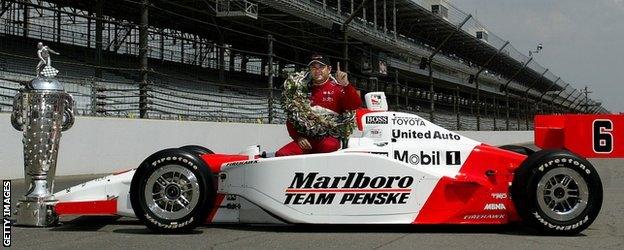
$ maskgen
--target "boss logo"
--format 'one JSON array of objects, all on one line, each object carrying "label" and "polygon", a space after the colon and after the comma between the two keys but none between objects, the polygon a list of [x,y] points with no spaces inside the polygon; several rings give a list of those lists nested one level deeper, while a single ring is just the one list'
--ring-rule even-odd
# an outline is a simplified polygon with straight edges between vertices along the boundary
[{"label": "boss logo", "polygon": [[367,116],[366,119],[366,123],[369,124],[388,124],[388,117],[384,116]]}]

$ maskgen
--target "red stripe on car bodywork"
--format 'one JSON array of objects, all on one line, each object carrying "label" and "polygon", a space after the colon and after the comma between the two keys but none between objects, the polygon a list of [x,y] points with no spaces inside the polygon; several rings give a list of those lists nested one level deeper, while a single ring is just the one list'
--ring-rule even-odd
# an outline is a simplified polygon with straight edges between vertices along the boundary
[{"label": "red stripe on car bodywork", "polygon": [[225,194],[218,193],[215,199],[215,202],[206,220],[206,223],[211,223],[213,222],[217,212],[221,205],[225,197]]},{"label": "red stripe on car bodywork", "polygon": [[[455,178],[447,177],[442,177],[437,184],[413,222],[417,224],[503,224],[512,221],[518,221],[519,219],[509,193],[509,186],[513,179],[513,173],[527,156],[487,145],[480,145],[475,147]],[[485,209],[487,204],[503,204],[505,209],[498,208],[490,210]],[[495,194],[504,194],[506,198],[495,197]],[[494,171],[492,176],[485,175],[489,171]]]},{"label": "red stripe on car bodywork", "polygon": [[65,202],[60,202],[56,203],[54,207],[57,214],[61,216],[64,215],[117,215],[117,198],[113,199],[105,200],[87,201]]},{"label": "red stripe on car bodywork", "polygon": [[[205,161],[209,167],[214,177],[216,177],[221,170],[222,165],[231,162],[247,160],[250,158],[246,155],[221,154],[205,154],[200,157]],[[215,202],[206,219],[206,223],[212,223],[225,197],[225,194],[217,193],[215,198]],[[215,185],[217,183],[215,179]]]},{"label": "red stripe on car bodywork", "polygon": [[220,154],[205,154],[200,157],[209,165],[213,174],[219,173],[221,168],[222,164],[230,162],[239,161],[248,159],[248,156],[244,155],[221,154]]}]

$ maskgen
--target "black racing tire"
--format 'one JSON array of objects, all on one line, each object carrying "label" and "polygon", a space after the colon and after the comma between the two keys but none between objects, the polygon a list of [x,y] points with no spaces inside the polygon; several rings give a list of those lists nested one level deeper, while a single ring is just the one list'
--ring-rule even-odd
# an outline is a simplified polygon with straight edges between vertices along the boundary
[{"label": "black racing tire", "polygon": [[204,154],[214,154],[214,152],[207,148],[202,146],[196,145],[186,145],[179,148],[190,152],[194,152],[200,155],[200,156]]},{"label": "black racing tire", "polygon": [[216,191],[210,169],[198,155],[181,149],[173,148],[159,151],[153,154],[141,163],[133,176],[130,188],[130,199],[132,207],[137,218],[151,230],[158,233],[185,233],[204,223],[214,202]]},{"label": "black racing tire", "polygon": [[530,155],[515,172],[511,189],[512,199],[517,211],[524,223],[535,229],[542,234],[553,235],[576,235],[591,225],[598,215],[601,208],[603,197],[602,183],[598,174],[594,167],[585,159],[565,150],[543,150]]},{"label": "black racing tire", "polygon": [[534,150],[527,147],[515,145],[502,145],[504,146],[500,146],[499,148],[510,151],[525,155],[531,155],[535,153],[535,151]]}]

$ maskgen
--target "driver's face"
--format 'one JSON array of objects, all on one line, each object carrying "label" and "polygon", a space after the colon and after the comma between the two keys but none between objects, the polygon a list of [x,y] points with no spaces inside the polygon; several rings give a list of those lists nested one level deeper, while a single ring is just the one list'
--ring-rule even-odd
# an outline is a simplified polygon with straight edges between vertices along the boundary
[{"label": "driver's face", "polygon": [[314,64],[310,65],[310,70],[313,80],[318,83],[322,83],[326,81],[329,77],[331,70],[331,66],[327,66],[319,63],[312,63]]}]

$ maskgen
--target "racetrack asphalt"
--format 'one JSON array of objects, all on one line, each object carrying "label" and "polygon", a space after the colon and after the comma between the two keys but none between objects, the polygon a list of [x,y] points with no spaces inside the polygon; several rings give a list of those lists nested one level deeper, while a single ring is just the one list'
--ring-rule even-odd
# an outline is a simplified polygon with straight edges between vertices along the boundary
[{"label": "racetrack asphalt", "polygon": [[[624,160],[593,159],[592,162],[601,176],[604,192],[604,200],[601,212],[595,222],[579,235],[573,237],[541,236],[526,228],[519,226],[283,226],[249,225],[203,226],[186,235],[159,235],[150,233],[138,220],[129,218],[91,217],[69,217],[61,218],[62,225],[54,228],[28,228],[12,226],[12,247],[20,249],[31,248],[60,249],[106,249],[123,248],[156,249],[308,249],[314,248],[365,249],[422,249],[441,248],[476,249],[624,249]],[[96,175],[57,177],[55,190],[60,190],[100,176]],[[14,208],[16,200],[24,194],[24,179],[12,181],[12,202]]]}]

